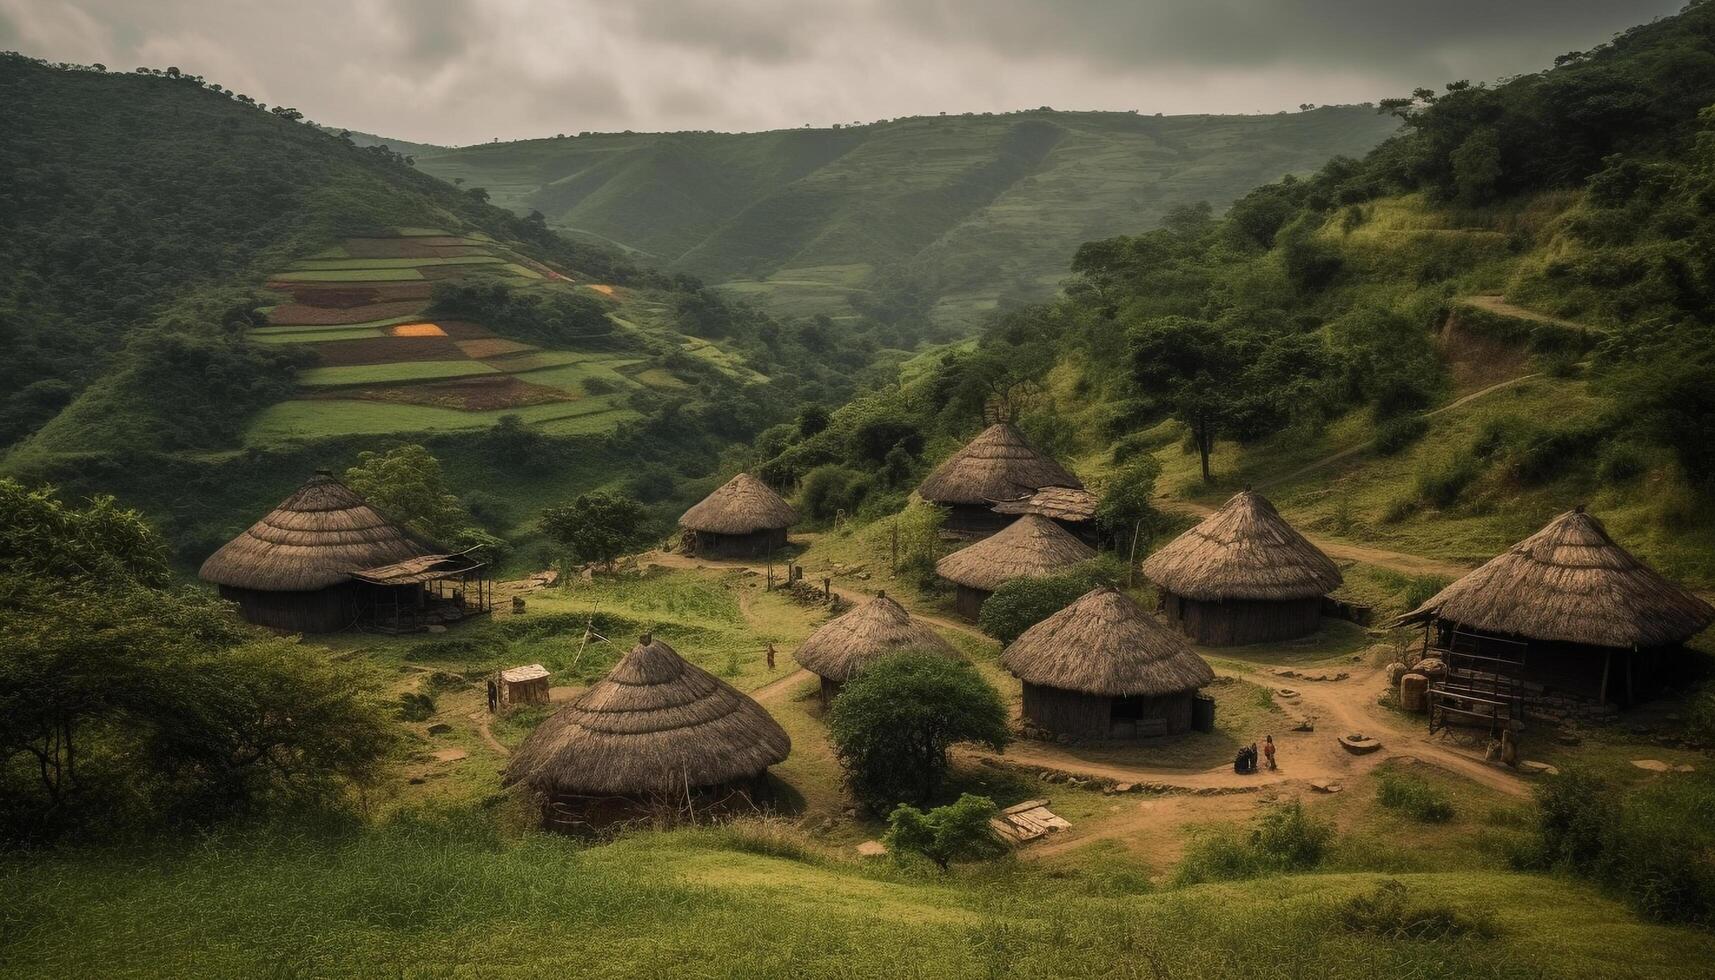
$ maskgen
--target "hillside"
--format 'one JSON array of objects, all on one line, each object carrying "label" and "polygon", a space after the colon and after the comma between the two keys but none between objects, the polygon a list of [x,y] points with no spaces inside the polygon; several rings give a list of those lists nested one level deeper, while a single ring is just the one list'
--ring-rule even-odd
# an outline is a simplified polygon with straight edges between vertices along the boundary
[{"label": "hillside", "polygon": [[1205,200],[1221,207],[1254,185],[1319,166],[1331,156],[1362,154],[1396,128],[1398,122],[1368,107],[1326,107],[1293,115],[1152,117],[1125,113],[1031,111],[1015,113],[906,118],[874,125],[751,133],[593,134],[419,152],[415,163],[427,173],[487,189],[493,201],[523,214],[536,209],[558,230],[635,251],[671,270],[686,271],[787,313],[876,316],[946,333],[969,333],[1000,301],[1051,296],[1079,242],[1155,224],[1172,206]]}]

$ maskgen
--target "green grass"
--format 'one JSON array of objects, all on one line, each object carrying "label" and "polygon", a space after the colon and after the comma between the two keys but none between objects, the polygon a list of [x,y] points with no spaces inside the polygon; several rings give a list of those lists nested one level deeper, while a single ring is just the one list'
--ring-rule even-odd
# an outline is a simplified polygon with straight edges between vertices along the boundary
[{"label": "green grass", "polygon": [[367,268],[279,272],[274,274],[273,278],[284,281],[311,282],[364,282],[417,281],[424,278],[417,270],[408,268],[380,269]]},{"label": "green grass", "polygon": [[252,419],[243,436],[247,446],[271,446],[294,441],[352,436],[463,431],[490,428],[504,415],[516,415],[552,434],[575,435],[608,432],[621,421],[638,417],[636,413],[621,407],[623,396],[592,396],[569,403],[556,403],[486,411],[463,411],[455,409],[349,399],[290,400],[269,406]]},{"label": "green grass", "polygon": [[403,361],[394,363],[313,368],[299,372],[299,383],[310,387],[390,383],[394,382],[446,378],[496,373],[495,369],[483,362],[475,360],[451,360],[447,361]]},{"label": "green grass", "polygon": [[470,256],[389,258],[310,258],[294,263],[293,271],[324,270],[353,270],[392,269],[443,266],[478,265],[504,263],[508,260],[499,256],[489,255]]},{"label": "green grass", "polygon": [[247,335],[253,337],[283,336],[296,333],[315,332],[320,333],[347,330],[356,330],[380,328],[407,323],[422,322],[424,318],[419,314],[394,317],[348,324],[315,325],[311,324],[274,324],[248,329]]},{"label": "green grass", "polygon": [[363,339],[387,336],[386,332],[381,329],[369,327],[349,328],[308,329],[263,334],[253,330],[249,339],[256,343],[277,344],[306,343]]}]

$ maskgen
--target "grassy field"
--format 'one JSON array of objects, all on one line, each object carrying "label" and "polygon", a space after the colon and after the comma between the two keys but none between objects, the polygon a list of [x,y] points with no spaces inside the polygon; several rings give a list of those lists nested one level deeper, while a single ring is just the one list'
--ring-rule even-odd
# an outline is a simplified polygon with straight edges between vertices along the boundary
[{"label": "grassy field", "polygon": [[639,416],[621,406],[624,396],[606,395],[585,398],[571,404],[558,403],[482,411],[472,411],[351,399],[290,400],[267,407],[252,420],[245,434],[246,444],[258,446],[276,445],[284,442],[349,436],[467,431],[492,427],[502,415],[516,415],[552,434],[577,435],[608,431],[621,421]]},{"label": "grassy field", "polygon": [[475,265],[503,263],[508,260],[499,255],[473,255],[467,256],[408,258],[314,258],[297,261],[293,266],[293,271],[317,270],[376,269],[392,269],[443,266]]},{"label": "grassy field", "polygon": [[314,387],[387,383],[392,382],[458,377],[496,373],[496,369],[484,362],[470,359],[445,361],[418,361],[383,364],[314,368],[300,372],[299,379],[303,385]]},{"label": "grassy field", "polygon": [[373,268],[367,267],[303,271],[282,271],[274,274],[274,279],[291,282],[371,282],[416,281],[424,278],[415,268]]}]

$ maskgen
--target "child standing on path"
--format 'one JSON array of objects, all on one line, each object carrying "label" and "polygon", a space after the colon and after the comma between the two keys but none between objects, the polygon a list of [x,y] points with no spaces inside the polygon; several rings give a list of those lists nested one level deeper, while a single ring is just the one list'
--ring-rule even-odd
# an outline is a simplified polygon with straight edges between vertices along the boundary
[{"label": "child standing on path", "polygon": [[1273,771],[1277,769],[1275,758],[1276,749],[1271,735],[1267,735],[1264,740],[1263,751],[1269,770]]}]

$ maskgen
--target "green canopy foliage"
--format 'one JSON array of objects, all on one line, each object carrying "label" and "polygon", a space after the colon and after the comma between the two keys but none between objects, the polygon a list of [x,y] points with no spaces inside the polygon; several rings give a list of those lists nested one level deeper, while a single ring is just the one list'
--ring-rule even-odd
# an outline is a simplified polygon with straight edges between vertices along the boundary
[{"label": "green canopy foliage", "polygon": [[926,812],[908,804],[899,804],[888,817],[888,829],[881,841],[897,859],[916,854],[928,859],[945,873],[953,861],[994,858],[1006,853],[1006,847],[989,824],[999,814],[996,804],[987,797],[964,793],[953,803],[931,809]]}]

